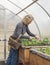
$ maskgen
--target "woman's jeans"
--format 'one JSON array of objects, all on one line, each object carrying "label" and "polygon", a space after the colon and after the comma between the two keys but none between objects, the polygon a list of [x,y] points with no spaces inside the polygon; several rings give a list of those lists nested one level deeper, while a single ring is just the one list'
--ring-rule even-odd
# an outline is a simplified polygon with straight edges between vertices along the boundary
[{"label": "woman's jeans", "polygon": [[19,50],[15,50],[12,48],[11,47],[8,58],[6,62],[6,65],[18,65],[18,59],[19,55],[18,57],[19,53]]}]

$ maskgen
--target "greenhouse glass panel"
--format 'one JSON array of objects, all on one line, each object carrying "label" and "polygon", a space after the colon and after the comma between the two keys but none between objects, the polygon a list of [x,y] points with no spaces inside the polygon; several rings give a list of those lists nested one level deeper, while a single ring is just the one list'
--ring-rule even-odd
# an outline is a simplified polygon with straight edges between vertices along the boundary
[{"label": "greenhouse glass panel", "polygon": [[5,22],[5,11],[4,6],[3,8],[0,4],[0,50],[1,48],[0,53],[0,60],[2,58],[3,60],[4,56],[4,43],[3,39],[4,41],[4,37],[5,29],[4,31],[5,26],[4,28],[4,23],[2,22]]},{"label": "greenhouse glass panel", "polygon": [[[49,37],[50,38],[49,34],[50,36],[50,18],[49,17],[43,9],[41,8],[35,3],[35,4],[26,9],[26,10],[28,13],[33,15],[34,19],[35,19],[38,26],[40,30],[41,36],[44,37]],[[32,25],[33,29],[35,28],[33,27]],[[35,32],[36,32],[36,31],[35,30]]]},{"label": "greenhouse glass panel", "polygon": [[7,1],[12,2],[18,6],[22,8],[24,8],[33,1],[31,0],[9,0]]},{"label": "greenhouse glass panel", "polygon": [[[38,0],[38,4],[39,3],[46,9],[49,14],[50,14],[50,0]],[[46,6],[46,4],[47,4],[47,5]]]},{"label": "greenhouse glass panel", "polygon": [[[0,3],[1,5],[10,10],[14,12],[14,13],[18,13],[16,12],[20,11],[20,9],[8,1],[6,0],[2,1],[4,0],[1,0]],[[1,4],[1,2],[2,2],[2,3]]]},{"label": "greenhouse glass panel", "polygon": [[4,23],[2,22],[5,22],[5,10],[1,5],[0,7],[0,38],[4,38]]}]

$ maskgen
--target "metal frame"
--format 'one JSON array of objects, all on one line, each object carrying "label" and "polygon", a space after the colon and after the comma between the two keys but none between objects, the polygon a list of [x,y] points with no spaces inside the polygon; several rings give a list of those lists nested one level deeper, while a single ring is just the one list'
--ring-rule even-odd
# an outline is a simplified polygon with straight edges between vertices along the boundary
[{"label": "metal frame", "polygon": [[6,20],[5,15],[6,17],[6,12],[5,10],[4,17],[4,41],[5,39],[4,44],[4,59],[6,59],[6,35],[7,29],[6,24]]},{"label": "metal frame", "polygon": [[37,2],[35,3],[42,8],[48,16],[50,19],[50,15],[47,11],[42,5]]},{"label": "metal frame", "polygon": [[17,15],[29,7],[37,1],[39,0],[35,0],[35,1],[31,3],[24,8],[20,11],[17,13],[15,14]]},{"label": "metal frame", "polygon": [[[22,10],[15,14],[16,15],[18,15],[19,14],[32,5],[37,1],[39,0],[35,0],[35,1],[31,3],[24,8]],[[11,1],[12,4],[16,6],[17,8],[16,4],[13,4]],[[14,17],[13,15],[10,19]],[[9,0],[8,1],[10,2]],[[27,14],[27,13],[26,12],[26,14]]]}]

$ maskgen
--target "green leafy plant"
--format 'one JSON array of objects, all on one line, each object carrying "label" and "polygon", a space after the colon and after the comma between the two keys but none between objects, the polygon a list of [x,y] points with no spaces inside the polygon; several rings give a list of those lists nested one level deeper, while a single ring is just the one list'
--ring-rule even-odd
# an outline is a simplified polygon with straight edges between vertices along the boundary
[{"label": "green leafy plant", "polygon": [[36,41],[38,45],[42,45],[43,44],[42,40],[38,40]]},{"label": "green leafy plant", "polygon": [[35,38],[33,38],[32,41],[32,45],[36,45],[37,43]]},{"label": "green leafy plant", "polygon": [[45,53],[50,55],[50,47],[46,47],[45,52]]},{"label": "green leafy plant", "polygon": [[50,43],[48,38],[46,37],[42,40],[37,40],[34,38],[33,37],[32,41],[30,41],[27,39],[22,39],[22,45],[27,46],[31,46],[38,45],[42,45]]},{"label": "green leafy plant", "polygon": [[49,40],[46,36],[43,40],[44,45],[45,44],[48,44],[49,42]]}]

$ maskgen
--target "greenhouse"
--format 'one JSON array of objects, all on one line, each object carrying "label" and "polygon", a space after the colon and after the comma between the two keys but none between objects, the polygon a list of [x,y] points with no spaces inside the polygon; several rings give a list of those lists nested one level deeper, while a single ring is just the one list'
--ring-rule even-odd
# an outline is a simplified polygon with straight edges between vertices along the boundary
[{"label": "greenhouse", "polygon": [[[50,65],[50,0],[0,0],[0,65]],[[26,19],[28,20],[23,20]],[[18,47],[19,45],[19,49]]]}]

